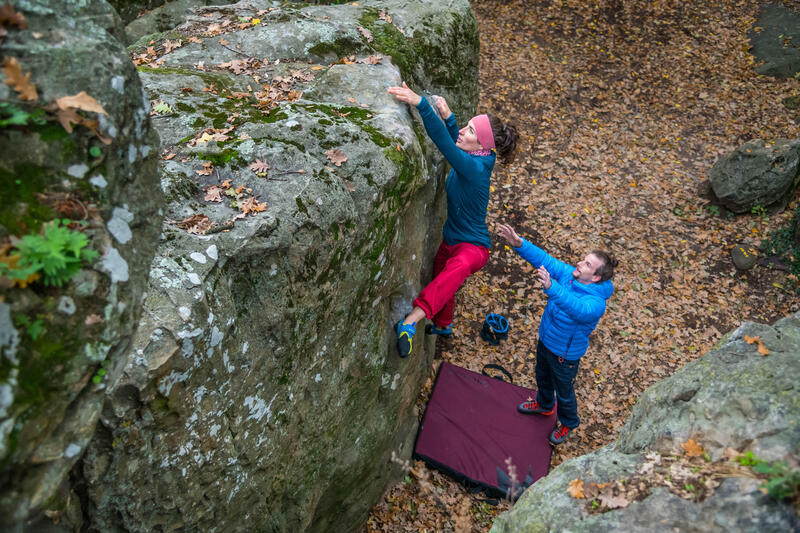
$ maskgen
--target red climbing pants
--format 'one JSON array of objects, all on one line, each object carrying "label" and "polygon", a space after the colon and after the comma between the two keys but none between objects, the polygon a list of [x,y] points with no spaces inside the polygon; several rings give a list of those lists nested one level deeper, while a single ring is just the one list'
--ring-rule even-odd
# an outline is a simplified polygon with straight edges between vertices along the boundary
[{"label": "red climbing pants", "polygon": [[455,293],[469,276],[482,268],[488,260],[489,252],[487,248],[467,243],[461,243],[451,246],[442,241],[439,247],[434,260],[434,278],[421,292],[414,301],[414,305],[419,307],[424,311],[427,318],[432,319],[435,326],[441,328],[449,326],[453,321]]}]

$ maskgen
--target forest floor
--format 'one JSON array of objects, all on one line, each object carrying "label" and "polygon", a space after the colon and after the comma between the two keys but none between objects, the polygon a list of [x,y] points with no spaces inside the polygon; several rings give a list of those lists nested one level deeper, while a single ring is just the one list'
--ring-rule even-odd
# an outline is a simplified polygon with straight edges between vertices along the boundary
[{"label": "forest floor", "polygon": [[[553,453],[551,467],[612,442],[642,391],[710,349],[726,333],[746,320],[768,323],[800,309],[797,278],[779,261],[762,255],[753,270],[737,271],[729,257],[732,246],[757,247],[772,231],[788,225],[798,198],[779,214],[763,209],[736,216],[711,203],[705,194],[709,172],[716,159],[750,140],[800,137],[800,114],[783,106],[784,98],[800,95],[800,80],[778,80],[757,75],[748,36],[758,17],[758,2],[727,0],[668,1],[473,0],[481,40],[479,112],[492,112],[516,125],[522,136],[515,163],[495,167],[488,221],[491,232],[502,221],[556,257],[573,264],[595,247],[613,252],[621,263],[614,280],[616,290],[581,362],[576,384],[581,426]],[[500,363],[514,373],[516,383],[534,389],[533,365],[538,324],[546,301],[531,267],[496,238],[487,266],[466,282],[457,296],[453,339],[438,341],[432,376],[442,359],[479,372],[486,363]],[[511,507],[506,501],[494,507],[418,461],[404,481],[389,489],[371,514],[364,531],[488,531],[495,515]],[[496,348],[479,339],[483,318],[490,312],[502,313],[512,322],[509,339]],[[418,402],[421,414],[430,394],[430,379]]]}]

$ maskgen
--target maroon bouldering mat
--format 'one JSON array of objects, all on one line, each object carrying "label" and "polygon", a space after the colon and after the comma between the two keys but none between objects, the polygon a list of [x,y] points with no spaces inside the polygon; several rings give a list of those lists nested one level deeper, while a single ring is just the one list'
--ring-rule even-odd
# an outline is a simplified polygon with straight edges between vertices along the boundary
[{"label": "maroon bouldering mat", "polygon": [[[414,456],[471,488],[481,489],[491,496],[517,498],[526,487],[548,473],[552,450],[547,438],[556,425],[556,415],[543,416],[521,414],[516,410],[519,404],[535,397],[535,391],[442,361],[417,437]],[[512,491],[508,462],[515,467],[517,480]]]}]

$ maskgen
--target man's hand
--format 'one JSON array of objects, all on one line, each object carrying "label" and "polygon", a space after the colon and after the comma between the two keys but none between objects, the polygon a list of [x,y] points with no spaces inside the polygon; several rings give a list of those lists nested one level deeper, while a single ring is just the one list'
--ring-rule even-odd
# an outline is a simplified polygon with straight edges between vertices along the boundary
[{"label": "man's hand", "polygon": [[441,117],[446,120],[452,113],[450,109],[448,104],[444,98],[440,96],[435,96],[436,106]]},{"label": "man's hand", "polygon": [[538,269],[537,274],[540,282],[542,283],[543,289],[550,289],[552,284],[549,272],[543,267],[545,266],[540,266]]},{"label": "man's hand", "polygon": [[413,106],[417,106],[421,102],[421,97],[410,89],[405,82],[402,82],[402,86],[398,87],[396,86],[388,88],[388,92],[396,97],[400,101],[408,103]]},{"label": "man's hand", "polygon": [[523,243],[522,239],[518,236],[514,230],[510,225],[502,224],[498,224],[497,229],[497,234],[504,238],[510,245],[516,248],[520,247]]}]

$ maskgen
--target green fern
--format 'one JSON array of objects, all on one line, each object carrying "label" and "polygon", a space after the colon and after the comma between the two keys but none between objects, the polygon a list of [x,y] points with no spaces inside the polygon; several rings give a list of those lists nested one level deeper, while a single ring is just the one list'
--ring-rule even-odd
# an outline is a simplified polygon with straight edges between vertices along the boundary
[{"label": "green fern", "polygon": [[37,272],[46,286],[61,286],[72,278],[80,269],[84,263],[89,264],[99,255],[95,250],[87,249],[88,239],[83,233],[69,229],[70,220],[63,219],[46,224],[43,235],[36,234],[26,235],[16,244],[18,259],[14,268],[0,261],[0,274],[15,280],[25,280]]}]

